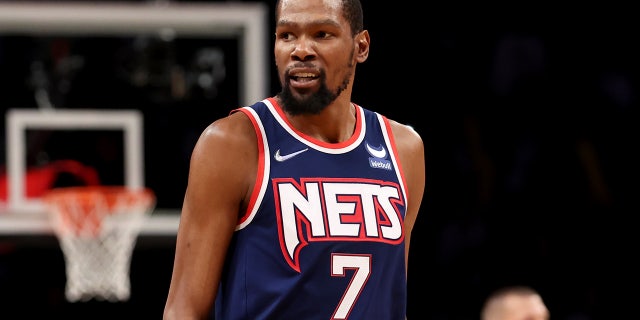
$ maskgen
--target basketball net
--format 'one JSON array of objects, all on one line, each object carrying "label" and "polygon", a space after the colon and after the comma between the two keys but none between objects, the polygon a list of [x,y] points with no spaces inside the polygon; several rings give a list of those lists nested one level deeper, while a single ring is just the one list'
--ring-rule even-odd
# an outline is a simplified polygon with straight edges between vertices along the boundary
[{"label": "basketball net", "polygon": [[119,186],[89,186],[85,187],[72,187],[53,189],[42,198],[50,214],[53,230],[59,242],[65,258],[66,278],[65,296],[69,302],[87,301],[93,298],[115,302],[128,300],[130,296],[130,278],[129,274],[131,259],[136,240],[143,223],[154,208],[156,199],[154,194],[149,188],[131,189]]}]

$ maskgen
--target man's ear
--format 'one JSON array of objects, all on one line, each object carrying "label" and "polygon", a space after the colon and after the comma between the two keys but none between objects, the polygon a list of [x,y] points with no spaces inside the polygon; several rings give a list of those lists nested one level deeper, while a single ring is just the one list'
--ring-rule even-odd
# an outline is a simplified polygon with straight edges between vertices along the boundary
[{"label": "man's ear", "polygon": [[357,60],[360,64],[361,63],[367,60],[369,54],[370,42],[370,37],[368,31],[369,30],[364,30],[357,35],[355,39],[356,43],[357,55]]}]

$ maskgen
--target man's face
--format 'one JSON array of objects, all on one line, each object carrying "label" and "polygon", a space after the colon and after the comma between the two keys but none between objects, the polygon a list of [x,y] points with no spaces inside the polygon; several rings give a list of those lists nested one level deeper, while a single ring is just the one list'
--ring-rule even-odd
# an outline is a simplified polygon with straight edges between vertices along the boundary
[{"label": "man's face", "polygon": [[340,0],[283,0],[277,9],[276,34],[274,49],[275,58],[282,89],[279,95],[283,109],[293,115],[306,113],[315,114],[320,112],[333,101],[346,89],[350,88],[356,64],[356,40],[352,35],[350,26],[343,16]]}]

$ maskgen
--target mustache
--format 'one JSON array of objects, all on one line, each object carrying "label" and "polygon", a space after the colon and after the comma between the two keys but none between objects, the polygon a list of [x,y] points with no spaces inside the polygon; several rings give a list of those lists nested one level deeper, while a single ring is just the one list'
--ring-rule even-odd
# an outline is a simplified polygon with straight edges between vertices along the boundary
[{"label": "mustache", "polygon": [[287,68],[288,71],[295,68],[311,68],[318,69],[313,62],[297,62]]}]

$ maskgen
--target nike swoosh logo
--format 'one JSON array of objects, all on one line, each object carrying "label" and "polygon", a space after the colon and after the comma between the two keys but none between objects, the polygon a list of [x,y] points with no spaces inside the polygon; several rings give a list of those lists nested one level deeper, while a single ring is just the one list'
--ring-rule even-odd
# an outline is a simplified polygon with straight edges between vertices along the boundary
[{"label": "nike swoosh logo", "polygon": [[282,162],[292,158],[308,150],[308,148],[307,148],[288,154],[284,155],[280,155],[280,149],[278,149],[274,155],[274,159],[277,161]]},{"label": "nike swoosh logo", "polygon": [[369,153],[373,156],[377,158],[385,158],[386,156],[386,151],[383,146],[378,147],[378,149],[374,148],[367,143],[366,144],[366,148]]}]

